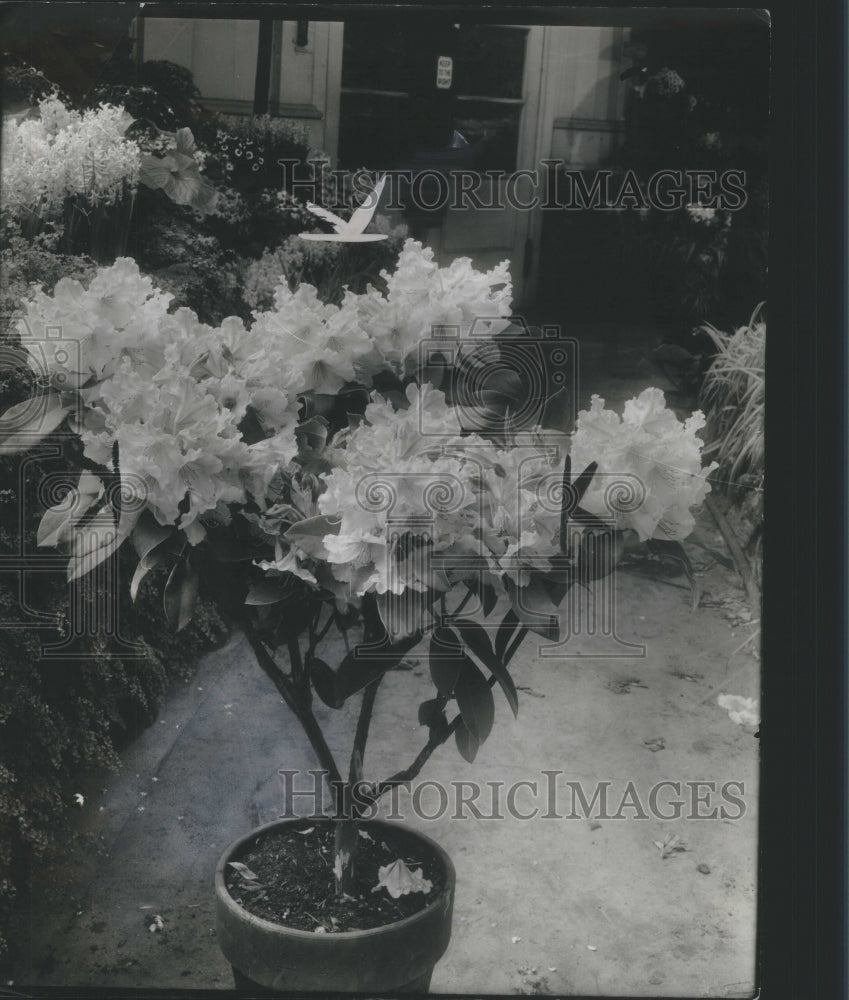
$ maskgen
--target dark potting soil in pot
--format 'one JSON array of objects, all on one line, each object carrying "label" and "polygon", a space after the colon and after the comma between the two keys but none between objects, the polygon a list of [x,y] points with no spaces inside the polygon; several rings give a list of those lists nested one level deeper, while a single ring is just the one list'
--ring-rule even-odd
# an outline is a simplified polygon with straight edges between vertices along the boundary
[{"label": "dark potting soil in pot", "polygon": [[[292,828],[275,829],[259,836],[237,860],[248,869],[247,873],[228,864],[225,874],[225,884],[232,898],[246,910],[258,917],[292,928],[322,933],[369,929],[392,923],[412,915],[427,906],[444,886],[444,874],[440,863],[424,845],[412,845],[407,838],[396,838],[381,829],[360,836],[354,874],[354,892],[337,897],[334,873],[334,832],[331,824],[304,822]],[[385,887],[371,891],[378,885],[380,868],[391,864],[400,857],[411,871],[421,869],[423,877],[433,883],[430,892],[413,892],[393,899]]]}]

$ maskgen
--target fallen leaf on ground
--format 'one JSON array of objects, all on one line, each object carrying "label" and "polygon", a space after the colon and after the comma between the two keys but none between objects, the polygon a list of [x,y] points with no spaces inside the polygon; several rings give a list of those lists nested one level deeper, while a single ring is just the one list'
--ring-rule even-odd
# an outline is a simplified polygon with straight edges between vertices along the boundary
[{"label": "fallen leaf on ground", "polygon": [[748,725],[757,726],[760,722],[760,717],[758,700],[753,698],[746,698],[735,695],[720,694],[717,699],[717,704],[728,712],[730,720],[738,725]]},{"label": "fallen leaf on ground", "polygon": [[244,864],[240,862],[228,862],[228,865],[238,872],[243,879],[251,881],[258,881],[258,876]]},{"label": "fallen leaf on ground", "polygon": [[663,861],[674,853],[685,852],[689,849],[678,835],[670,835],[663,841],[653,841],[654,845],[661,851],[661,856]]},{"label": "fallen leaf on ground", "polygon": [[664,737],[651,738],[653,739],[643,741],[643,745],[652,752],[657,752],[666,748],[666,746]]},{"label": "fallen leaf on ground", "polygon": [[378,884],[372,888],[372,893],[382,888],[386,888],[392,898],[396,899],[411,892],[429,893],[432,888],[432,881],[423,878],[422,868],[419,868],[411,871],[401,858],[388,865],[380,867]]}]

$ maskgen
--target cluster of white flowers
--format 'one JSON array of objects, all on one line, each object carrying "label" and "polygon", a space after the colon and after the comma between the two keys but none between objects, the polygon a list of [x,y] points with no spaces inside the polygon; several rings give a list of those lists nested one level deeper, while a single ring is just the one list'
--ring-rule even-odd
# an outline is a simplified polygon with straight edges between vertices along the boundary
[{"label": "cluster of white flowers", "polygon": [[[142,483],[147,505],[162,524],[178,523],[195,542],[204,536],[196,518],[223,502],[263,501],[270,479],[296,455],[299,396],[305,393],[334,395],[348,382],[359,380],[370,386],[372,375],[390,366],[398,370],[433,324],[452,320],[469,324],[478,311],[495,318],[509,303],[509,279],[505,266],[487,274],[476,273],[467,259],[440,270],[422,246],[409,240],[397,272],[387,275],[388,298],[372,289],[365,295],[347,294],[341,306],[323,304],[310,284],[291,292],[285,284],[277,287],[274,309],[256,314],[250,329],[234,317],[213,328],[201,323],[190,309],[169,312],[171,296],[158,290],[130,258],[100,270],[87,288],[74,279],[61,279],[52,294],[34,292],[19,323],[20,337],[29,349],[33,369],[59,391],[78,391],[83,403],[80,433],[88,458],[108,465],[114,441],[118,443],[121,469],[131,482]],[[239,427],[250,406],[266,436],[250,446],[244,442]],[[506,284],[507,291],[491,292],[491,284]]]},{"label": "cluster of white flowers", "polygon": [[[101,269],[87,288],[72,279],[62,279],[52,294],[34,293],[18,326],[22,342],[29,350],[31,367],[59,390],[79,390],[82,403],[79,431],[88,458],[106,466],[110,463],[113,443],[118,442],[121,472],[162,524],[178,523],[195,543],[204,536],[196,517],[223,502],[245,502],[251,497],[264,498],[266,487],[277,469],[291,461],[296,452],[297,389],[268,365],[259,331],[252,335],[237,318],[228,318],[216,329],[201,323],[190,309],[168,312],[171,296],[157,291],[132,260],[123,257],[110,267]],[[238,426],[251,405],[267,436],[253,444],[245,444]]]},{"label": "cluster of white flowers", "polygon": [[3,143],[0,179],[3,207],[15,214],[30,212],[44,217],[60,212],[67,197],[81,196],[90,206],[99,203],[111,204],[137,184],[140,166],[140,151],[137,143],[124,135],[132,119],[123,108],[107,105],[81,112],[67,108],[56,96],[40,101],[38,118],[18,120],[14,117],[5,118],[3,124]]},{"label": "cluster of white flowers", "polygon": [[[273,575],[291,572],[335,591],[339,603],[356,602],[363,595],[442,590],[483,571],[522,588],[559,553],[573,547],[576,538],[560,539],[563,452],[539,432],[534,446],[509,448],[461,429],[462,412],[431,384],[408,383],[405,397],[373,393],[363,417],[337,433],[315,460],[309,438],[321,426],[299,423],[303,395],[335,395],[350,381],[370,388],[374,376],[388,368],[400,373],[435,325],[453,325],[464,333],[483,316],[498,330],[510,304],[506,264],[482,275],[465,259],[440,269],[422,245],[408,240],[396,272],[384,274],[389,293],[346,294],[341,307],[322,303],[313,287],[277,288],[274,309],[256,314],[250,328],[234,316],[211,328],[188,309],[171,310],[171,300],[126,257],[99,271],[87,286],[64,278],[51,295],[34,291],[18,328],[36,374],[66,396],[76,392],[81,404],[76,426],[88,459],[108,467],[116,442],[122,476],[161,525],[177,524],[193,545],[205,538],[204,513],[227,519],[226,505],[253,503],[260,513],[252,515],[276,541],[276,559],[259,564]],[[610,474],[636,476],[645,496],[622,513],[617,526],[634,528],[643,537],[683,538],[693,527],[690,509],[709,489],[701,463],[700,412],[682,424],[665,406],[662,391],[653,388],[626,404],[623,420],[596,397],[580,417],[572,443],[572,467],[576,474],[597,460],[600,472],[581,504],[592,513],[608,515]],[[306,542],[289,532],[292,505],[281,515],[278,472],[294,485],[305,475],[315,484],[300,518],[320,518],[320,530]]]},{"label": "cluster of white flowers", "polygon": [[406,240],[394,272],[380,272],[388,287],[385,295],[372,286],[363,295],[347,291],[340,306],[321,303],[315,287],[302,283],[294,293],[284,282],[276,287],[273,310],[256,314],[253,331],[261,331],[269,363],[282,373],[287,384],[299,385],[303,391],[333,393],[356,377],[369,385],[374,374],[387,368],[399,373],[416,368],[422,343],[433,335],[435,328],[455,325],[460,335],[467,335],[473,322],[483,320],[491,334],[507,326],[511,300],[511,286],[507,261],[488,272],[477,272],[468,258],[455,259],[448,267],[440,268],[433,259],[433,251],[410,239]]},{"label": "cluster of white flowers", "polygon": [[695,434],[705,423],[704,415],[698,410],[683,423],[666,407],[662,389],[649,388],[625,404],[623,416],[605,408],[603,398],[593,394],[589,411],[580,411],[571,449],[573,467],[581,468],[593,461],[598,462],[598,472],[582,502],[583,508],[601,517],[615,517],[617,528],[636,530],[641,539],[682,540],[692,531],[694,520],[690,508],[701,503],[710,491],[708,476],[717,466],[716,462],[702,469],[701,460],[702,441]]},{"label": "cluster of white flowers", "polygon": [[[337,530],[322,537],[320,556],[329,564],[343,598],[351,600],[368,592],[401,594],[406,590],[449,589],[456,581],[487,572],[499,580],[504,574],[522,586],[530,570],[547,571],[550,557],[558,552],[560,498],[555,489],[562,477],[562,459],[555,448],[503,449],[476,435],[461,435],[456,409],[448,404],[443,393],[431,386],[410,384],[406,389],[407,408],[398,409],[378,394],[366,410],[364,421],[341,435],[332,473],[322,475],[325,488],[318,501],[319,510]],[[314,548],[297,550],[299,559],[317,555]]]}]

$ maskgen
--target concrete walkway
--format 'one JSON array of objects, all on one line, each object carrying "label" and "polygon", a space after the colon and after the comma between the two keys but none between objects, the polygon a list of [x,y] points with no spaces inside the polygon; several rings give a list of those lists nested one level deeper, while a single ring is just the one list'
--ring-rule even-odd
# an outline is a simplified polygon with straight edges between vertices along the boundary
[{"label": "concrete walkway", "polygon": [[[537,781],[536,799],[527,785],[517,789],[516,809],[547,808],[545,771],[559,771],[557,811],[568,817],[572,803],[566,782],[578,782],[588,798],[606,781],[609,815],[615,815],[630,783],[645,811],[651,791],[660,781],[676,782],[691,811],[689,782],[712,782],[694,808],[703,815],[724,804],[731,815],[709,819],[641,817],[632,800],[616,818],[457,819],[449,812],[433,822],[410,815],[408,795],[398,799],[408,823],[438,840],[454,859],[458,877],[453,940],[431,981],[435,993],[532,993],[606,995],[747,996],[753,991],[757,844],[757,741],[715,704],[718,691],[758,697],[759,663],[749,647],[738,649],[754,628],[736,627],[731,609],[743,600],[738,579],[709,553],[722,551],[721,539],[703,518],[687,547],[701,569],[702,607],[692,610],[689,588],[630,572],[616,575],[617,636],[644,649],[645,656],[594,656],[617,651],[587,639],[572,643],[565,658],[543,660],[529,640],[514,661],[521,706],[517,721],[496,691],[496,724],[473,766],[464,762],[451,741],[433,756],[420,780],[498,782]],[[285,811],[279,770],[315,767],[305,741],[239,634],[204,659],[192,683],[172,693],[156,722],[126,751],[120,774],[88,776],[78,820],[79,838],[63,863],[40,871],[21,913],[30,928],[28,949],[16,958],[15,984],[200,989],[232,988],[231,970],[215,944],[211,882],[216,860],[230,840]],[[433,693],[426,664],[415,664],[386,676],[378,696],[366,775],[383,777],[410,761],[424,741],[413,707]],[[585,378],[584,406],[592,385],[613,404],[660,380],[640,367],[640,347],[631,358],[617,335],[613,360],[603,338],[588,345],[605,377]],[[358,705],[354,698],[341,712],[316,706],[332,749],[346,759]],[[726,782],[734,782],[744,812],[719,796]],[[657,801],[668,815],[675,792],[667,785]],[[435,793],[420,798],[425,810],[437,809]],[[147,929],[158,914],[162,931]]]}]

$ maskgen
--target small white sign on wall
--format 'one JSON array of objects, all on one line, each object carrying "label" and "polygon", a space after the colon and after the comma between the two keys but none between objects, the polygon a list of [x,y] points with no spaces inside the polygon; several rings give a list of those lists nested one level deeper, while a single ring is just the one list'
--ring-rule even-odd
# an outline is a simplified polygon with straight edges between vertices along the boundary
[{"label": "small white sign on wall", "polygon": [[437,62],[437,66],[436,85],[437,89],[451,89],[453,73],[453,59],[449,56],[439,56]]}]

